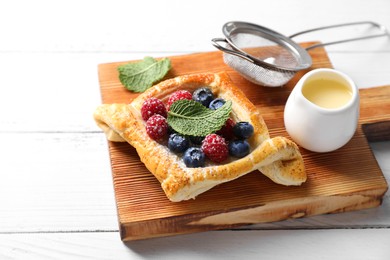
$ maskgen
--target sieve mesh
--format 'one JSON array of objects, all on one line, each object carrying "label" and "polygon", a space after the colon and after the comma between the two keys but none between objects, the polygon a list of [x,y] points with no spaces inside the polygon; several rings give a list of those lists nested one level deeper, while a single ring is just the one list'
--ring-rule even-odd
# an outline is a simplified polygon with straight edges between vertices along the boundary
[{"label": "sieve mesh", "polygon": [[[280,86],[286,84],[295,74],[295,72],[281,69],[273,68],[266,66],[260,66],[249,61],[241,58],[237,56],[224,52],[223,57],[225,63],[229,66],[235,70],[242,76],[253,83],[273,87]],[[258,55],[270,54],[268,51],[264,52],[259,52],[258,50]],[[229,49],[233,49],[229,44],[225,44],[225,48]],[[271,56],[267,55],[265,59],[270,59]],[[276,59],[280,60],[280,56]]]},{"label": "sieve mesh", "polygon": [[295,69],[300,63],[299,58],[291,49],[286,46],[282,45],[282,43],[273,41],[264,37],[263,36],[248,32],[248,33],[237,32],[230,35],[230,40],[233,45],[242,51],[245,52],[255,58],[261,60],[266,63],[289,69]]},{"label": "sieve mesh", "polygon": [[282,70],[273,69],[269,69],[257,65],[239,57],[230,54],[224,53],[223,58],[225,63],[236,71],[242,76],[253,83],[272,87],[280,86],[286,84],[295,74],[295,72]]}]

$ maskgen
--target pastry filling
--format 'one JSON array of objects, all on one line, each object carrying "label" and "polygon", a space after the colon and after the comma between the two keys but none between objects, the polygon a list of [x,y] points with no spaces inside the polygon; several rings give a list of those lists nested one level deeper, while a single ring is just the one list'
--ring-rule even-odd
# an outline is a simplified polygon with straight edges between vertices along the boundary
[{"label": "pastry filling", "polygon": [[186,166],[190,168],[203,167],[212,163],[222,163],[230,161],[234,158],[242,158],[248,155],[251,149],[249,142],[247,140],[254,134],[254,127],[248,122],[235,122],[230,115],[233,102],[214,96],[210,88],[206,87],[202,87],[197,89],[192,93],[186,90],[178,90],[170,95],[166,103],[159,99],[153,97],[145,100],[141,108],[141,113],[142,117],[145,122],[146,131],[149,137],[161,143],[165,143],[170,151],[181,157]]}]

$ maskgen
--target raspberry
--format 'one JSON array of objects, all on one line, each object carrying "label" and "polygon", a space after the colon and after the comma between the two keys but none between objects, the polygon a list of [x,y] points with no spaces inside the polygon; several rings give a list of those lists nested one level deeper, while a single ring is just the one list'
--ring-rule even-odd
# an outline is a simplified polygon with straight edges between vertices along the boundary
[{"label": "raspberry", "polygon": [[161,139],[163,137],[167,135],[168,130],[168,126],[166,118],[158,114],[155,114],[148,119],[146,123],[146,131],[149,136],[150,137],[155,140]]},{"label": "raspberry", "polygon": [[230,140],[234,138],[233,127],[235,126],[235,122],[230,118],[228,118],[225,124],[221,129],[216,132],[219,136],[220,135],[226,139],[226,140]]},{"label": "raspberry", "polygon": [[228,146],[226,143],[224,138],[216,134],[210,134],[205,137],[205,138],[202,143],[201,149],[202,149],[205,154],[211,161],[219,163],[227,159],[228,155]]},{"label": "raspberry", "polygon": [[170,106],[176,101],[185,99],[190,100],[192,100],[192,95],[189,91],[185,90],[178,90],[170,95],[169,98],[167,102],[167,110],[169,110]]},{"label": "raspberry", "polygon": [[156,98],[152,97],[146,100],[145,100],[141,108],[141,113],[142,117],[145,121],[149,119],[152,115],[156,114],[160,114],[162,116],[166,118],[167,116],[167,112],[164,103],[160,100]]}]

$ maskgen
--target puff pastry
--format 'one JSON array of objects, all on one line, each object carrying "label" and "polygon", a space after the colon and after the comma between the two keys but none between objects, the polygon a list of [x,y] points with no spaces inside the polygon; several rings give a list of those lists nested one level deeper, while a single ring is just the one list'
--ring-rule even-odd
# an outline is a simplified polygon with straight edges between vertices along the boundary
[{"label": "puff pastry", "polygon": [[[176,202],[193,198],[219,184],[233,180],[250,172],[258,170],[275,182],[284,185],[299,185],[306,181],[306,175],[302,157],[296,144],[284,137],[270,138],[266,124],[256,107],[249,101],[241,90],[235,86],[225,72],[215,73],[206,73],[181,76],[161,82],[137,97],[129,104],[104,104],[95,109],[94,118],[98,126],[103,130],[110,141],[119,142],[127,142],[135,148],[141,160],[152,174],[158,179],[165,194],[171,201]],[[145,131],[145,125],[140,112],[143,102],[150,97],[157,97],[165,102],[170,94],[180,89],[184,89],[193,92],[196,88],[207,86],[212,90],[214,95],[233,102],[231,116],[235,122],[246,121],[251,123],[255,130],[253,136],[248,140],[252,150],[246,157],[239,159],[229,159],[226,163],[218,164],[209,164],[201,168],[187,168],[180,157],[172,152],[164,145],[151,139]]]}]

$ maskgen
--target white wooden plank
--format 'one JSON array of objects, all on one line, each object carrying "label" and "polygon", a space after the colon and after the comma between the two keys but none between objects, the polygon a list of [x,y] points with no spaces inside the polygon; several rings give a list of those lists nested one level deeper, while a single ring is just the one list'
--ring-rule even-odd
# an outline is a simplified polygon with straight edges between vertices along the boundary
[{"label": "white wooden plank", "polygon": [[0,235],[0,259],[6,259],[145,259],[266,259],[325,259],[384,260],[389,258],[390,251],[387,243],[390,239],[389,229],[365,229],[361,230],[347,229],[335,229],[331,230],[291,230],[269,231],[218,231],[201,233],[122,243],[117,232],[99,233],[64,233]]},{"label": "white wooden plank", "polygon": [[373,54],[373,53],[338,52],[334,52],[330,51],[328,54],[331,62],[335,69],[342,71],[351,77],[359,88],[363,88],[387,85],[390,85],[390,52],[377,53]]},{"label": "white wooden plank", "polygon": [[[219,0],[215,1],[201,0],[194,3],[183,3],[177,0],[153,1],[140,1],[134,2],[125,0],[103,1],[69,1],[58,3],[46,0],[1,2],[0,11],[0,24],[13,25],[4,27],[2,31],[2,40],[0,50],[4,51],[83,52],[124,51],[145,52],[151,50],[157,50],[191,52],[204,51],[210,49],[210,39],[223,36],[221,28],[226,21],[239,20],[256,23],[271,28],[284,34],[290,35],[299,31],[320,26],[344,22],[367,20],[374,20],[390,27],[390,19],[388,15],[389,6],[387,0],[376,0],[375,4],[362,0],[347,0],[342,3],[330,1],[285,1],[281,0],[267,1],[245,0],[240,2]],[[340,50],[378,50],[378,45],[366,42],[358,42],[334,47]],[[324,31],[316,35],[309,35],[297,39],[327,40],[344,33],[329,31]],[[389,51],[390,46],[383,45],[383,41],[377,43]],[[355,28],[349,30],[355,33]]]},{"label": "white wooden plank", "polygon": [[0,163],[1,180],[0,185],[0,232],[49,231],[84,230],[118,230],[110,166],[108,156],[108,152],[106,140],[102,134],[56,133],[51,134],[37,133],[35,134],[0,134],[0,152],[2,156]]}]

